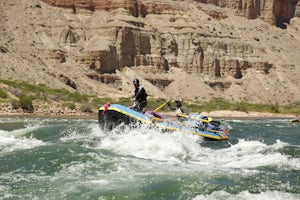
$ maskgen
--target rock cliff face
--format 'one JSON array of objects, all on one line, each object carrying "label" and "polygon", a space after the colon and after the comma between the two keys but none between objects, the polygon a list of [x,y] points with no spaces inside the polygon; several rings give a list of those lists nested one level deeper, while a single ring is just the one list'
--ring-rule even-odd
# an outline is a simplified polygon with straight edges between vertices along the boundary
[{"label": "rock cliff face", "polygon": [[[3,10],[3,15],[8,19],[2,23],[2,34],[6,35],[1,39],[0,47],[6,51],[11,51],[18,49],[17,45],[23,44],[23,54],[31,57],[24,60],[37,60],[40,71],[47,77],[55,78],[67,87],[81,92],[112,96],[123,96],[129,94],[132,77],[139,77],[150,91],[150,95],[163,98],[181,96],[193,100],[206,100],[212,97],[219,97],[239,101],[244,100],[254,102],[275,102],[288,103],[300,100],[299,82],[300,59],[296,56],[300,53],[300,42],[299,16],[300,2],[296,0],[176,0],[142,0],[75,0],[35,0],[33,1],[15,1],[3,3],[8,9]],[[13,12],[20,12],[14,20],[23,20],[23,24],[9,23],[13,18]],[[22,38],[22,42],[16,42],[15,37]],[[10,70],[1,73],[10,76]],[[57,82],[55,87],[62,87]],[[10,54],[1,50],[2,54]],[[15,51],[20,54],[21,49]],[[24,53],[30,49],[31,53]],[[280,93],[285,93],[284,98]]]},{"label": "rock cliff face", "polygon": [[289,23],[291,18],[295,17],[295,13],[299,13],[299,4],[298,0],[195,0],[203,3],[208,3],[223,7],[227,7],[236,9],[238,14],[246,17],[249,19],[253,19],[260,18],[269,23],[277,26],[282,28],[286,28],[285,23]]},{"label": "rock cliff face", "polygon": [[[260,18],[273,25],[284,28],[286,27],[285,23],[289,23],[291,18],[295,16],[299,16],[299,4],[298,0],[193,0],[196,2],[211,4],[222,7],[226,7],[236,9],[237,13],[250,19]],[[106,0],[108,1],[94,0],[89,1],[81,0],[74,1],[72,0],[43,0],[51,5],[67,8],[71,8],[75,14],[79,9],[86,9],[92,11],[99,10],[112,11],[119,8],[123,8],[129,11],[132,16],[137,17],[139,16],[144,17],[150,14],[177,14],[186,10],[181,8],[178,9],[176,2],[172,4],[167,1],[167,3],[163,3],[158,1],[125,0]]]},{"label": "rock cliff face", "polygon": [[[91,46],[99,41],[94,37],[90,38],[84,35],[85,33],[69,25],[66,30],[61,31],[59,40],[66,44],[68,43],[76,48],[77,41],[82,40],[90,44],[76,58],[77,63],[87,66],[96,70],[101,73],[115,73],[116,70],[126,66],[152,65],[167,70],[171,67],[179,67],[190,73],[212,75],[218,77],[230,75],[236,78],[242,78],[244,69],[253,67],[267,74],[273,65],[265,61],[251,61],[247,59],[236,58],[232,58],[232,55],[239,55],[243,54],[243,57],[250,57],[254,54],[253,46],[246,42],[235,41],[243,39],[238,35],[229,31],[227,27],[213,27],[209,25],[203,26],[199,23],[194,23],[189,26],[189,18],[179,17],[176,15],[188,12],[188,8],[183,4],[169,2],[169,4],[149,1],[134,1],[130,0],[114,1],[104,1],[96,0],[87,2],[83,0],[78,1],[43,0],[49,4],[72,9],[75,14],[81,9],[85,9],[94,12],[97,10],[103,10],[115,12],[118,17],[113,17],[103,25],[104,30],[98,37],[103,37],[112,36],[109,38],[98,38],[103,44],[100,48],[96,50]],[[220,6],[225,6],[237,8],[243,10],[249,18],[256,18],[260,12],[260,6],[254,7],[253,1],[240,2],[225,1],[218,2],[214,1],[205,3],[214,3]],[[134,18],[140,16],[144,18],[148,15],[154,14],[170,14],[166,19],[162,19],[162,23],[156,26],[146,19]],[[64,61],[64,56],[57,55],[57,60]],[[210,16],[215,16],[219,21],[219,15],[213,15],[211,11],[207,11]],[[118,9],[122,9],[123,13],[119,14]],[[217,38],[210,42],[209,38]],[[120,17],[125,13],[124,18]]]}]

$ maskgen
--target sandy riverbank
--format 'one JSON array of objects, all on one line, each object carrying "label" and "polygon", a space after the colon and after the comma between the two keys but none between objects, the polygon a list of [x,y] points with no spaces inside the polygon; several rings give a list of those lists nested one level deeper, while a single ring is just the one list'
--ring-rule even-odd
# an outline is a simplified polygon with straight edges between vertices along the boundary
[{"label": "sandy riverbank", "polygon": [[[277,118],[294,119],[298,116],[291,114],[269,113],[255,112],[243,112],[237,111],[221,110],[217,110],[219,111],[203,112],[201,114],[209,116],[215,118],[258,118]],[[26,113],[18,111],[19,112],[0,112],[0,116],[4,117],[5,116],[18,116],[39,117],[47,117],[66,118],[70,118],[89,119],[97,119],[97,113],[95,112],[91,113],[87,113],[78,111],[66,112],[42,112]],[[163,112],[162,115],[175,116],[175,113],[171,112]]]},{"label": "sandy riverbank", "polygon": [[212,117],[219,118],[225,117],[226,118],[293,118],[291,119],[296,118],[296,115],[290,114],[271,113],[255,112],[248,112],[234,111],[224,110],[220,110],[218,111],[214,111],[207,113],[202,113]]},{"label": "sandy riverbank", "polygon": [[0,112],[0,117],[19,117],[41,117],[58,118],[62,118],[87,119],[97,119],[97,113],[85,113],[81,112],[67,113],[35,113],[13,112],[7,113]]}]

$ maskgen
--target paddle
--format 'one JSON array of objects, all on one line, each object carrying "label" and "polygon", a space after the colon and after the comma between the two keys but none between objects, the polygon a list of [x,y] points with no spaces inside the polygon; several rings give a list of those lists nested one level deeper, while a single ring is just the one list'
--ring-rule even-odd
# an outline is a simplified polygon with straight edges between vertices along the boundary
[{"label": "paddle", "polygon": [[192,119],[198,121],[209,122],[213,121],[212,118],[209,117],[206,119],[197,118],[192,116],[181,113],[182,114],[177,114],[177,116],[185,118]]},{"label": "paddle", "polygon": [[164,102],[164,103],[152,111],[156,112],[166,105],[167,103],[168,102]]}]

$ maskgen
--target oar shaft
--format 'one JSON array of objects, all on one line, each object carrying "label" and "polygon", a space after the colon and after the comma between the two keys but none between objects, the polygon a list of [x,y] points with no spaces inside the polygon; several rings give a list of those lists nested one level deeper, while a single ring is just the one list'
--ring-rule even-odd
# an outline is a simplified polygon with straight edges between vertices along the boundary
[{"label": "oar shaft", "polygon": [[164,103],[155,109],[154,112],[156,112],[166,105],[167,102]]}]

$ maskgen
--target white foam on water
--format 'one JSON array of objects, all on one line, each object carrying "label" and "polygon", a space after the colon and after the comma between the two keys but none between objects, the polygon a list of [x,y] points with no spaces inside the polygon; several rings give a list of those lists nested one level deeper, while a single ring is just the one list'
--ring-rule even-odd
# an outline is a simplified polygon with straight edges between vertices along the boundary
[{"label": "white foam on water", "polygon": [[274,144],[268,145],[260,141],[247,141],[242,139],[237,143],[228,148],[212,149],[208,147],[200,146],[203,140],[198,136],[186,133],[176,132],[163,133],[157,130],[151,129],[144,127],[140,127],[135,129],[126,130],[122,133],[116,134],[109,134],[101,140],[97,148],[110,150],[118,154],[123,155],[133,156],[138,158],[149,159],[157,161],[163,161],[181,163],[186,167],[188,164],[192,164],[200,166],[203,168],[211,168],[229,171],[234,171],[235,169],[248,170],[252,170],[252,171],[258,167],[268,166],[272,166],[296,169],[300,169],[300,158],[292,158],[278,151],[289,144],[282,142],[279,140]]},{"label": "white foam on water", "polygon": [[108,134],[101,142],[98,146],[98,148],[110,150],[122,155],[128,155],[133,156],[139,158],[150,159],[158,161],[169,161],[180,162],[188,157],[189,157],[189,153],[201,150],[198,143],[200,139],[199,136],[178,132],[163,133],[158,130],[146,128],[142,126],[134,129],[126,130],[120,134]]},{"label": "white foam on water", "polygon": [[[221,173],[225,172],[236,173],[243,176],[240,170],[256,173],[257,167],[264,166],[275,166],[283,168],[300,169],[300,162],[299,158],[292,158],[280,152],[279,150],[290,145],[279,140],[271,146],[260,141],[255,141],[239,140],[238,143],[226,148],[210,148],[206,146],[201,137],[187,133],[175,132],[163,132],[143,126],[132,129],[128,127],[110,132],[103,132],[96,123],[91,123],[86,130],[88,132],[76,131],[77,127],[71,129],[59,139],[62,142],[75,141],[96,141],[87,148],[93,148],[97,151],[86,153],[82,153],[82,157],[89,156],[94,158],[90,160],[82,159],[62,164],[62,169],[49,176],[33,174],[31,178],[28,174],[23,178],[28,181],[37,181],[41,183],[46,180],[51,182],[53,188],[56,188],[57,195],[75,194],[81,191],[83,187],[88,187],[87,191],[94,190],[98,190],[102,191],[109,190],[114,191],[120,189],[134,189],[139,188],[143,184],[147,187],[151,186],[152,182],[159,182],[164,176],[169,181],[170,175],[176,178],[177,175],[198,176],[204,180],[209,177],[216,171]],[[194,200],[210,199],[299,199],[299,195],[295,194],[276,191],[268,191],[255,194],[245,191],[235,194],[231,194],[224,191],[216,191],[207,195],[198,195]],[[7,151],[30,148],[44,144],[40,141],[33,138],[25,138],[19,137],[29,132],[30,128],[14,132],[0,131],[0,153],[3,148]],[[10,187],[0,187],[0,191],[9,195]],[[15,144],[19,142],[24,144],[24,146]],[[5,141],[12,146],[5,146]],[[227,142],[225,141],[215,141],[216,146],[218,142]],[[210,173],[209,170],[216,170]]]},{"label": "white foam on water", "polygon": [[87,124],[87,126],[84,131],[80,130],[79,131],[77,127],[69,130],[65,130],[64,134],[58,140],[64,143],[71,142],[84,142],[86,143],[82,145],[86,147],[87,148],[91,148],[89,145],[89,144],[94,143],[99,140],[103,137],[106,136],[105,132],[102,131],[104,130],[101,130],[97,122],[97,124],[91,123],[93,124]]},{"label": "white foam on water", "polygon": [[32,138],[33,137],[27,138],[15,138],[11,137],[9,138],[0,136],[0,152],[3,153],[11,152],[19,150],[31,149],[36,147],[45,145],[46,144],[42,141]]},{"label": "white foam on water", "polygon": [[[98,192],[108,190],[117,190],[123,188],[129,188],[128,183],[138,184],[139,180],[139,171],[133,170],[132,160],[130,159],[123,160],[117,157],[102,158],[100,156],[96,159],[99,159],[99,163],[91,162],[79,163],[75,161],[71,163],[66,164],[62,165],[62,169],[60,171],[56,172],[54,176],[50,178],[51,182],[55,182],[55,184],[63,183],[61,191],[64,193],[73,193],[85,187]],[[93,173],[90,171],[93,170]]]},{"label": "white foam on water", "polygon": [[70,131],[70,132],[66,134],[66,135],[59,138],[60,141],[62,142],[77,141],[81,141],[88,140],[91,136],[89,134],[85,133],[80,133],[76,131]]},{"label": "white foam on water", "polygon": [[11,197],[6,191],[10,190],[12,188],[10,186],[2,185],[0,185],[0,193],[6,197],[6,198]]},{"label": "white foam on water", "polygon": [[10,131],[0,130],[0,138],[1,136],[6,137],[18,137],[26,134],[36,130],[42,127],[40,126],[33,126],[29,127],[20,129],[18,129]]},{"label": "white foam on water", "polygon": [[288,167],[296,169],[300,169],[300,159],[296,158],[292,158],[277,151],[284,147],[290,145],[287,143],[285,143],[278,140],[274,144],[270,145],[265,145],[267,144],[257,141],[251,141],[239,140],[238,143],[223,151],[224,153],[224,158],[228,160],[221,164],[225,167],[234,168],[245,168],[249,169],[254,168],[265,166],[271,166],[269,165],[280,167]]},{"label": "white foam on water", "polygon": [[22,135],[24,135],[28,133],[29,132],[33,131],[38,128],[36,125],[35,127],[25,128],[26,129],[21,129],[10,131],[5,131],[1,130],[0,133],[0,152],[3,153],[12,152],[18,150],[31,149],[36,147],[39,146],[45,145],[45,142],[39,140],[32,137],[22,137]]},{"label": "white foam on water", "polygon": [[224,191],[217,191],[207,195],[199,195],[192,200],[217,200],[219,199],[234,200],[281,200],[285,199],[286,200],[296,200],[300,199],[300,194],[284,193],[286,192],[276,191],[270,191],[262,192],[257,194],[253,194],[247,191],[244,191],[237,194],[231,194]]},{"label": "white foam on water", "polygon": [[278,150],[284,147],[290,145],[279,140],[273,145],[267,145],[261,142],[257,141],[250,141],[240,140],[237,144],[233,145],[229,148],[219,149],[214,149],[206,148],[202,147],[200,151],[192,154],[190,154],[194,156],[189,160],[194,163],[206,168],[224,170],[232,172],[240,173],[239,170],[244,170],[242,171],[256,173],[257,167],[272,166],[278,167],[282,169],[291,169],[300,170],[300,158],[293,158],[287,155],[278,152]]}]

